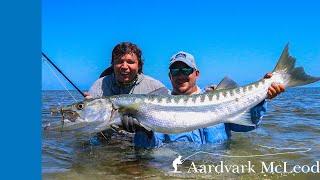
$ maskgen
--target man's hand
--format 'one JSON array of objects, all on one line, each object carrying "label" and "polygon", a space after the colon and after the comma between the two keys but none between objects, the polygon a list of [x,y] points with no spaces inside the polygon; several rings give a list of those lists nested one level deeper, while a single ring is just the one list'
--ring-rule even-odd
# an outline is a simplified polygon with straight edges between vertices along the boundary
[{"label": "man's hand", "polygon": [[[272,84],[268,89],[268,99],[272,99],[274,98],[281,93],[285,91],[285,88],[283,84],[279,84],[273,83]],[[272,73],[268,73],[263,77],[266,79],[270,78],[272,77]]]},{"label": "man's hand", "polygon": [[121,119],[123,128],[125,130],[132,133],[136,131],[137,127],[139,127],[139,121],[138,123],[137,119],[127,115],[123,115]]}]

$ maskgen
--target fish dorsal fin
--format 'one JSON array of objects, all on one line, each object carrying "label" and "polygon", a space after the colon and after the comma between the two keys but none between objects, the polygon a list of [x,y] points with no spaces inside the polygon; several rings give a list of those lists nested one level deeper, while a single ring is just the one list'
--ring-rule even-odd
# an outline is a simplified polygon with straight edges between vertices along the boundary
[{"label": "fish dorsal fin", "polygon": [[230,89],[238,87],[238,84],[234,81],[228,77],[227,76],[223,78],[217,86],[215,90],[228,89]]},{"label": "fish dorsal fin", "polygon": [[166,95],[170,94],[168,89],[166,87],[163,87],[159,88],[147,94],[150,95]]}]

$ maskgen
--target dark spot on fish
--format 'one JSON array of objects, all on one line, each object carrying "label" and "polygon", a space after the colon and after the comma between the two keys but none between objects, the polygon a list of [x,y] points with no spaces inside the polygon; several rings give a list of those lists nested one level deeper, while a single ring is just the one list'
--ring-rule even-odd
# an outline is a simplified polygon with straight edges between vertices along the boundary
[{"label": "dark spot on fish", "polygon": [[259,83],[256,83],[253,85],[257,88],[259,85]]},{"label": "dark spot on fish", "polygon": [[216,95],[216,99],[219,100],[220,98],[220,93],[217,93]]},{"label": "dark spot on fish", "polygon": [[174,102],[177,103],[179,103],[180,98],[174,98]]},{"label": "dark spot on fish", "polygon": [[204,95],[200,96],[201,103],[202,101],[203,103],[205,99],[205,95]]},{"label": "dark spot on fish", "polygon": [[155,100],[154,97],[155,96],[149,96],[148,100],[151,102],[153,102]]},{"label": "dark spot on fish", "polygon": [[235,101],[238,102],[239,100],[239,98],[236,98]]},{"label": "dark spot on fish", "polygon": [[187,103],[189,99],[189,96],[185,96],[183,99],[184,102]]},{"label": "dark spot on fish", "polygon": [[192,102],[195,103],[197,98],[197,96],[193,96],[192,98]]},{"label": "dark spot on fish", "polygon": [[166,103],[171,103],[171,98],[169,97],[166,98]]},{"label": "dark spot on fish", "polygon": [[233,90],[230,90],[230,95],[233,96],[234,94]]},{"label": "dark spot on fish", "polygon": [[158,103],[161,103],[163,99],[162,97],[158,97],[157,100]]},{"label": "dark spot on fish", "polygon": [[207,94],[207,95],[209,99],[209,101],[212,101],[213,97],[213,94],[211,93],[209,94]]},{"label": "dark spot on fish", "polygon": [[144,102],[146,102],[146,98],[145,97],[141,97],[141,101]]},{"label": "dark spot on fish", "polygon": [[251,84],[248,88],[250,90],[254,89],[253,88]]},{"label": "dark spot on fish", "polygon": [[153,101],[158,101],[158,96],[153,96],[152,100],[153,98]]},{"label": "dark spot on fish", "polygon": [[240,88],[236,88],[235,91],[238,95],[240,92]]},{"label": "dark spot on fish", "polygon": [[223,92],[223,96],[226,97],[227,96],[227,92],[225,92],[227,91]]}]

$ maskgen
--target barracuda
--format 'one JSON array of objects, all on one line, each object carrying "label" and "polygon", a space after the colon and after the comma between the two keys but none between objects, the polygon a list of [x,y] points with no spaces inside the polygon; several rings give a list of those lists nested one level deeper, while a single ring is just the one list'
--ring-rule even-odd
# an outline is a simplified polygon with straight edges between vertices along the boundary
[{"label": "barracuda", "polygon": [[286,88],[308,84],[318,81],[320,78],[306,75],[302,67],[295,68],[295,59],[288,54],[288,44],[283,51],[277,64],[272,73],[272,77],[268,79],[263,79],[254,83],[245,86],[227,89],[217,90],[209,93],[193,95],[189,96],[185,95],[176,95],[178,96],[149,94],[145,95],[120,95],[87,100],[59,109],[64,119],[64,127],[84,131],[88,133],[92,133],[99,132],[108,128],[113,125],[121,125],[120,119],[122,115],[127,114],[136,118],[140,125],[147,129],[168,134],[186,132],[214,125],[220,123],[232,123],[250,126],[254,126],[248,116],[249,110],[267,98],[267,91],[272,83],[279,83],[284,84]]}]

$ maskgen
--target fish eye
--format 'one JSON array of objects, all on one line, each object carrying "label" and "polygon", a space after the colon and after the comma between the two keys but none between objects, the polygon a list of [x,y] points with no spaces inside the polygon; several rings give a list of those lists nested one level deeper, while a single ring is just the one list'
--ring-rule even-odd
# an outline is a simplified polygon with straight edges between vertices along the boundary
[{"label": "fish eye", "polygon": [[82,103],[80,103],[76,105],[76,107],[78,110],[82,110],[84,108],[84,104]]}]

